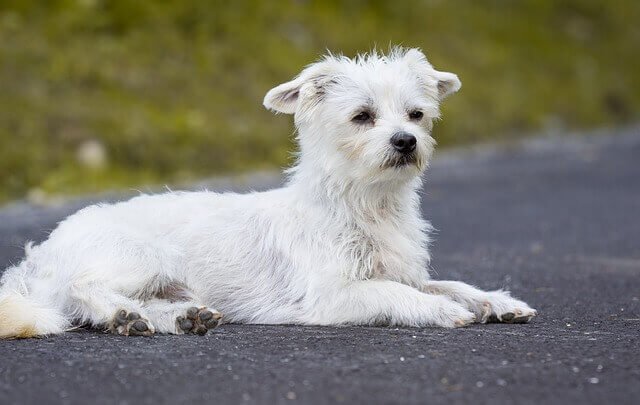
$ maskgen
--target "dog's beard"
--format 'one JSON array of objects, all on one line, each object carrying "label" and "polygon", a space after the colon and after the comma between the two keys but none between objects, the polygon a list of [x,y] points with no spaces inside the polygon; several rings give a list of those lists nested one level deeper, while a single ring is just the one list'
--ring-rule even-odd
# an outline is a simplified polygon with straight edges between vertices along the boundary
[{"label": "dog's beard", "polygon": [[402,168],[410,166],[416,166],[419,170],[421,167],[421,161],[416,153],[406,154],[408,155],[393,152],[386,155],[381,165],[382,169],[397,168]]}]

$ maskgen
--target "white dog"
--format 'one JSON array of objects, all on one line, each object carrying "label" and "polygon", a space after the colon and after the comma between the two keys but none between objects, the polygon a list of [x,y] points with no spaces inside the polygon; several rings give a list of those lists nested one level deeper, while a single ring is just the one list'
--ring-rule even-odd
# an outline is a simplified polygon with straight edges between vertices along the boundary
[{"label": "white dog", "polygon": [[285,187],[261,193],[231,194],[173,192],[160,195],[144,195],[113,205],[99,204],[84,209],[61,222],[46,241],[37,246],[27,245],[25,261],[5,271],[0,289],[0,337],[28,337],[60,333],[75,325],[88,324],[125,335],[205,333],[223,320],[238,323],[327,325],[353,324],[457,327],[477,321],[528,322],[537,312],[504,291],[484,292],[462,282],[429,280],[428,223],[420,215],[418,190],[436,141],[430,135],[434,121],[439,115],[439,102],[462,86],[456,75],[435,70],[418,49],[396,49],[384,56],[375,52],[352,59],[330,55],[304,69],[295,79],[268,91],[263,105],[276,112],[294,114],[300,149],[296,165],[288,170],[289,180]]}]

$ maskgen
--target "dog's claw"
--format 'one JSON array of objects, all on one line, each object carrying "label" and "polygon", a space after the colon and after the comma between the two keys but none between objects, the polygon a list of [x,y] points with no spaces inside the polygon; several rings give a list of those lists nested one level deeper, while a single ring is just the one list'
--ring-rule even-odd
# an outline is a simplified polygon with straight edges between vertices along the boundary
[{"label": "dog's claw", "polygon": [[455,321],[454,326],[455,327],[457,328],[469,326],[470,325],[476,321],[476,317],[475,315],[471,315],[471,316],[465,319],[460,319]]},{"label": "dog's claw", "polygon": [[175,320],[180,331],[187,334],[191,333],[192,334],[204,335],[211,329],[213,329],[219,325],[222,316],[218,312],[214,312],[205,307],[200,308],[192,307],[186,311],[186,319],[184,316],[180,316]]}]

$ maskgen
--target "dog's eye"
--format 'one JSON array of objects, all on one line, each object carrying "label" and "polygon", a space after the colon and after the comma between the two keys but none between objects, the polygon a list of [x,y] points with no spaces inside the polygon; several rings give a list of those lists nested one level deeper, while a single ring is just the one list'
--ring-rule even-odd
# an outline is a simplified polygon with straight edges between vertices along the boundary
[{"label": "dog's eye", "polygon": [[414,110],[409,113],[409,118],[412,120],[421,120],[424,115],[422,111],[418,110]]},{"label": "dog's eye", "polygon": [[359,113],[352,118],[352,121],[359,123],[364,123],[368,122],[372,119],[371,114],[365,111]]}]

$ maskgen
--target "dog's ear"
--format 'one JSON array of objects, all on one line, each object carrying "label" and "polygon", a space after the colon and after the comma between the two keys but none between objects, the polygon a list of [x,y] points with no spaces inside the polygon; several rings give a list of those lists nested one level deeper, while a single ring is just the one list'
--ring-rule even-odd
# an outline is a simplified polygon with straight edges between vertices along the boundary
[{"label": "dog's ear", "polygon": [[322,86],[331,80],[333,69],[329,60],[326,60],[310,65],[306,68],[295,78],[291,81],[282,84],[270,90],[264,98],[263,105],[268,109],[279,113],[294,114],[303,99],[319,98],[323,93]]},{"label": "dog's ear", "polygon": [[456,74],[448,72],[443,72],[434,70],[438,84],[437,82],[438,93],[439,99],[442,100],[452,94],[458,91],[461,87],[461,82]]},{"label": "dog's ear", "polygon": [[416,70],[421,77],[428,78],[428,82],[435,82],[437,90],[437,98],[441,101],[450,95],[458,91],[461,87],[461,82],[456,74],[448,72],[443,72],[435,70],[431,64],[427,61],[426,56],[418,49],[414,48],[406,51],[404,58],[410,66]]}]

